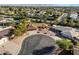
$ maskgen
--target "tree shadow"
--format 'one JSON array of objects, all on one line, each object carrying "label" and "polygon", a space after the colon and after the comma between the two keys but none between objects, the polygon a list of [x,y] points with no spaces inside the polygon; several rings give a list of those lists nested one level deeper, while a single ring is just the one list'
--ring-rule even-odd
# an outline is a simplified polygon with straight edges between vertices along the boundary
[{"label": "tree shadow", "polygon": [[41,49],[35,50],[34,50],[32,54],[35,55],[43,55],[50,54],[54,51],[55,47],[56,46],[52,46],[48,47],[45,47]]},{"label": "tree shadow", "polygon": [[73,51],[71,50],[63,50],[63,51],[58,54],[60,55],[73,55]]}]

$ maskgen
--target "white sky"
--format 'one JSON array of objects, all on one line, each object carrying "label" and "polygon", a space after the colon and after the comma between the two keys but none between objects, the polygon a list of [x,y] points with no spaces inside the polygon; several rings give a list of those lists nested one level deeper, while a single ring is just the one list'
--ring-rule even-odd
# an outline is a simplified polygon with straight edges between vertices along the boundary
[{"label": "white sky", "polygon": [[79,4],[79,0],[0,0],[0,4]]}]

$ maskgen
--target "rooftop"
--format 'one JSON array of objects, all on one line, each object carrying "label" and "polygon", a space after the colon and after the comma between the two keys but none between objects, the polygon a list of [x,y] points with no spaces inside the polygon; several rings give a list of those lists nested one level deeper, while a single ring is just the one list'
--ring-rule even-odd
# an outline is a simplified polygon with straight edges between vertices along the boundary
[{"label": "rooftop", "polygon": [[53,28],[60,31],[68,31],[74,29],[71,27],[63,26],[59,26],[53,25],[52,28]]}]

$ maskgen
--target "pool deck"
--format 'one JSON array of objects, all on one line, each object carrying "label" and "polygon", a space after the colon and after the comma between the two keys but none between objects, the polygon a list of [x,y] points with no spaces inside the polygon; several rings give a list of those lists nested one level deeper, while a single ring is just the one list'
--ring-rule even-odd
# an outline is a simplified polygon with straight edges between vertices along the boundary
[{"label": "pool deck", "polygon": [[[9,41],[2,45],[0,45],[0,54],[2,54],[4,52],[8,52],[12,54],[13,55],[17,55],[19,52],[20,51],[23,40],[29,36],[37,34],[41,34],[46,35],[51,37],[55,36],[55,33],[49,31],[47,34],[42,33],[44,32],[37,33],[37,30],[33,30],[35,31],[29,31],[23,35],[13,39],[14,40]],[[4,46],[4,47],[3,48],[3,46]]]}]

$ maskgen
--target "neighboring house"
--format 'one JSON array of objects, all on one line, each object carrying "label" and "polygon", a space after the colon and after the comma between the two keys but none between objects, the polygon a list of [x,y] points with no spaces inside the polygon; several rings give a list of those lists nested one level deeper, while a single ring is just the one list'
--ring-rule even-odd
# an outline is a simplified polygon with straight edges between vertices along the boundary
[{"label": "neighboring house", "polygon": [[51,29],[52,30],[57,32],[58,31],[60,35],[66,38],[68,38],[79,41],[79,33],[77,29],[69,27],[59,26],[54,25]]},{"label": "neighboring house", "polygon": [[9,35],[10,30],[9,29],[5,29],[7,30],[0,31],[0,36],[4,36]]},{"label": "neighboring house", "polygon": [[8,22],[4,19],[2,20],[0,20],[0,23],[4,23]]},{"label": "neighboring house", "polygon": [[5,22],[11,22],[15,20],[12,18],[3,18],[7,21]]},{"label": "neighboring house", "polygon": [[11,26],[7,27],[0,27],[0,45],[8,41],[9,40],[10,32],[12,28]]},{"label": "neighboring house", "polygon": [[67,38],[72,38],[72,33],[67,31],[63,31],[62,33],[61,31],[61,35]]},{"label": "neighboring house", "polygon": [[5,17],[7,18],[2,18],[4,19],[0,20],[0,26],[6,26],[7,24],[7,23],[11,25],[11,26],[15,26],[14,25],[19,23],[21,21],[17,20],[13,20],[15,19],[8,17],[10,18]]},{"label": "neighboring house", "polygon": [[0,30],[0,36],[4,36],[9,35],[10,31],[11,28],[12,30],[12,27],[10,26],[8,27],[3,27],[5,28],[1,27]]},{"label": "neighboring house", "polygon": [[74,39],[78,41],[79,41],[79,32],[76,32],[76,28],[74,31],[74,29],[70,31],[62,31],[61,34],[63,36],[74,40]]},{"label": "neighboring house", "polygon": [[12,22],[14,22],[14,19],[12,18],[2,18],[4,19],[0,21],[0,23]]},{"label": "neighboring house", "polygon": [[27,14],[29,17],[33,17],[35,15],[33,13],[29,13]]},{"label": "neighboring house", "polygon": [[50,29],[52,30],[50,31],[56,31],[54,32],[58,31],[56,32],[68,31],[72,30],[74,28],[70,27],[60,26],[53,25]]},{"label": "neighboring house", "polygon": [[78,15],[77,13],[71,13],[70,16],[72,19],[77,19]]},{"label": "neighboring house", "polygon": [[67,31],[63,31],[62,30],[61,35],[68,38],[72,38],[77,36],[78,35],[77,31],[76,33],[74,28],[73,30]]},{"label": "neighboring house", "polygon": [[2,31],[8,29],[12,29],[14,27],[10,26],[0,26],[0,31]]},{"label": "neighboring house", "polygon": [[1,19],[0,22],[6,23],[7,22],[13,22],[14,20],[12,16],[0,15]]}]

